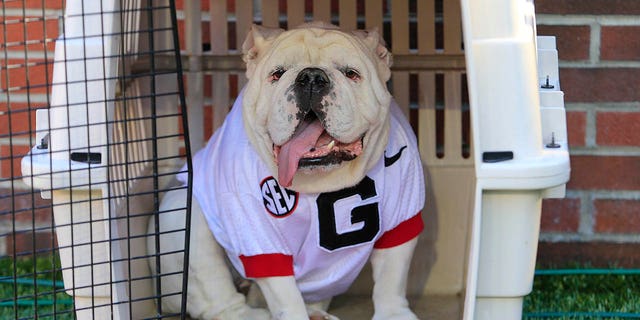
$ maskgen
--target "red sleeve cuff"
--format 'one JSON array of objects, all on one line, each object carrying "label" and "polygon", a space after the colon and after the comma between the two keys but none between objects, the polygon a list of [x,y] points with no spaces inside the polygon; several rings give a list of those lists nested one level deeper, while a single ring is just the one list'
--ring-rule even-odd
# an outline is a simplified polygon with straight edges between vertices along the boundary
[{"label": "red sleeve cuff", "polygon": [[379,249],[391,248],[402,244],[418,236],[424,228],[424,223],[421,216],[421,212],[418,212],[415,216],[401,223],[393,229],[386,232],[378,239],[374,245],[374,248]]},{"label": "red sleeve cuff", "polygon": [[290,276],[294,274],[293,267],[293,258],[291,255],[277,254],[259,254],[261,255],[248,256],[240,255],[239,257],[244,267],[245,273],[245,277],[250,278],[257,278],[279,276]]}]

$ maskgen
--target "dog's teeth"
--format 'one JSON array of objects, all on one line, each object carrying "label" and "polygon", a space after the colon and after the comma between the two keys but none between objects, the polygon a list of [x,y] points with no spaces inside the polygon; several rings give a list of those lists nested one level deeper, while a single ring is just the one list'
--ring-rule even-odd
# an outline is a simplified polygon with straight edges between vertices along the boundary
[{"label": "dog's teeth", "polygon": [[327,149],[332,149],[335,145],[335,140],[331,140],[331,142],[327,145]]}]

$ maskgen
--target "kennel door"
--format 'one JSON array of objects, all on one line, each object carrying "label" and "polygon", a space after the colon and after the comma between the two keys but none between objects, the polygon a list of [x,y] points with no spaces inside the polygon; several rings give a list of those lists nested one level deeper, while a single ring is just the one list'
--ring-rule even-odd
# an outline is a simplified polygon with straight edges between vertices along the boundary
[{"label": "kennel door", "polygon": [[474,213],[472,225],[464,319],[521,319],[523,297],[531,291],[537,250],[542,198],[564,196],[564,185],[568,181],[570,172],[563,98],[559,86],[557,56],[554,39],[536,37],[535,16],[533,0],[461,0],[472,123],[477,180]]},{"label": "kennel door", "polygon": [[[66,0],[61,32],[56,44],[49,109],[38,111],[37,136],[47,143],[34,147],[22,161],[23,180],[52,199],[60,259],[66,293],[73,296],[76,315],[79,319],[136,319],[154,316],[162,313],[155,303],[161,298],[152,288],[166,275],[150,276],[147,260],[159,258],[147,256],[146,237],[159,238],[159,230],[147,235],[147,222],[150,216],[159,214],[160,198],[170,181],[190,154],[183,116],[185,107],[174,1],[119,1]],[[185,290],[168,294],[184,297]],[[184,228],[180,231],[188,238],[188,230]],[[188,212],[183,219],[188,222]],[[186,256],[184,247],[180,254]]]}]

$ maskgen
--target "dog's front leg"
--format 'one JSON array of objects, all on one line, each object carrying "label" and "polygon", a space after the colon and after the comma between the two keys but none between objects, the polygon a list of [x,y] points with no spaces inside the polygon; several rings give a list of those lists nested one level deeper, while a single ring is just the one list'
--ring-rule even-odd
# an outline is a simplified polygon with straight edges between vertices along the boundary
[{"label": "dog's front leg", "polygon": [[373,291],[374,315],[373,320],[414,320],[419,318],[409,309],[409,305],[406,296],[406,289],[410,263],[417,243],[417,238],[414,239],[398,246],[390,248],[380,249],[375,249],[372,254],[371,261],[373,269],[374,287]]},{"label": "dog's front leg", "polygon": [[261,289],[274,320],[308,320],[309,318],[307,314],[305,305],[301,294],[297,287],[294,276],[282,276],[280,277],[270,277],[258,278],[255,280]]},{"label": "dog's front leg", "polygon": [[280,277],[272,277],[258,278],[255,280],[262,292],[274,320],[339,320],[339,319],[326,313],[324,310],[328,305],[328,301],[306,306],[301,294],[296,284],[294,276],[284,276]]}]

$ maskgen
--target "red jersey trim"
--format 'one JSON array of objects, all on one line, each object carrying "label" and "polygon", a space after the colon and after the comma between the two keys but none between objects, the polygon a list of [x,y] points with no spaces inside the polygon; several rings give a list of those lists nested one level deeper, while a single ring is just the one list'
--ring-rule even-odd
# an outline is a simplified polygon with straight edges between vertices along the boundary
[{"label": "red jersey trim", "polygon": [[374,248],[379,249],[391,248],[402,244],[418,236],[424,228],[424,223],[421,216],[421,212],[418,212],[415,216],[401,223],[393,229],[386,232],[378,239],[374,245]]},{"label": "red jersey trim", "polygon": [[275,254],[264,254],[249,256],[240,255],[239,257],[245,269],[245,276],[248,278],[257,278],[277,276],[290,276],[294,274],[293,267],[293,258],[291,255],[279,254],[273,253]]}]

